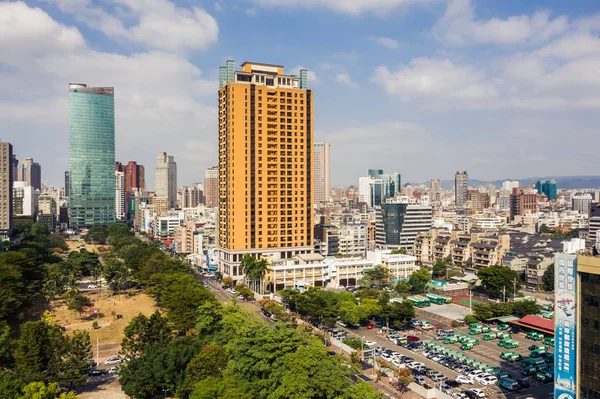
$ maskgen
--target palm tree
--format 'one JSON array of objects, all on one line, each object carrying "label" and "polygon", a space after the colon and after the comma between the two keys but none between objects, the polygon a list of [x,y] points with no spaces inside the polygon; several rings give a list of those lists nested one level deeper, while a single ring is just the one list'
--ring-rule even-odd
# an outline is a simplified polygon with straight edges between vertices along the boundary
[{"label": "palm tree", "polygon": [[240,272],[244,274],[246,282],[249,282],[252,278],[254,271],[256,263],[256,259],[254,258],[250,255],[244,255],[241,260],[240,265]]},{"label": "palm tree", "polygon": [[260,284],[261,294],[264,294],[264,278],[267,272],[270,271],[269,264],[267,260],[263,258],[255,262],[253,273],[253,277],[260,281]]},{"label": "palm tree", "polygon": [[266,259],[262,259],[258,260],[250,255],[244,255],[240,263],[240,270],[245,276],[245,278],[248,283],[252,282],[255,291],[260,290],[261,293],[264,293],[264,277],[269,270],[270,270],[268,261]]}]

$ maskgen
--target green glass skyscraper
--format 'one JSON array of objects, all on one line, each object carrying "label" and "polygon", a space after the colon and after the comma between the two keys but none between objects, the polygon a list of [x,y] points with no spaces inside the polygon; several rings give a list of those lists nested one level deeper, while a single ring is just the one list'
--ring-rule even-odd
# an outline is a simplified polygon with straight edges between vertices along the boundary
[{"label": "green glass skyscraper", "polygon": [[68,104],[69,116],[69,202],[70,209],[69,222],[71,227],[86,228],[97,226],[105,226],[115,221],[115,133],[114,110],[114,87],[88,87],[84,84],[70,83]]}]

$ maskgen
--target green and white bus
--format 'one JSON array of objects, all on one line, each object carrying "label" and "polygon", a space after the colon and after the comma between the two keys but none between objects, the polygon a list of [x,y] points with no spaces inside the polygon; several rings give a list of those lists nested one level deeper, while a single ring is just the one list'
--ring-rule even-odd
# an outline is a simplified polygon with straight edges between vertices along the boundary
[{"label": "green and white bus", "polygon": [[421,308],[427,307],[431,305],[431,304],[430,300],[425,297],[421,296],[412,296],[407,298],[414,306]]},{"label": "green and white bus", "polygon": [[441,305],[444,304],[450,304],[453,300],[449,297],[443,296],[435,294],[429,293],[428,295],[427,293],[427,298],[430,302]]}]

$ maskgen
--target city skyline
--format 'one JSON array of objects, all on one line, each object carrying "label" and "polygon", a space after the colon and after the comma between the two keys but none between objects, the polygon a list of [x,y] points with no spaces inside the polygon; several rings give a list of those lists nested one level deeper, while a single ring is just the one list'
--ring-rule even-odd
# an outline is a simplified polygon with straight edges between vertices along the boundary
[{"label": "city skyline", "polygon": [[[92,6],[66,7],[64,2],[1,3],[2,30],[0,65],[7,66],[0,75],[7,88],[0,96],[0,114],[19,157],[30,156],[44,165],[45,184],[59,187],[67,162],[66,144],[67,132],[66,103],[59,90],[69,81],[87,81],[118,88],[119,94],[116,117],[117,159],[135,159],[143,165],[153,165],[153,154],[165,150],[181,163],[179,181],[186,185],[201,180],[205,169],[217,163],[216,107],[213,94],[217,87],[218,67],[227,59],[258,59],[286,64],[292,73],[307,68],[313,89],[320,94],[320,112],[315,118],[315,140],[331,143],[331,186],[353,184],[367,167],[399,171],[407,180],[424,182],[431,178],[450,179],[454,170],[469,170],[475,179],[501,179],[507,176],[588,175],[594,166],[592,147],[572,149],[568,143],[593,141],[594,127],[598,123],[595,81],[587,73],[599,55],[597,28],[592,22],[599,5],[587,0],[570,6],[554,0],[541,6],[516,2],[436,1],[424,5],[405,1],[388,2],[383,16],[375,1],[289,3],[253,1],[235,7],[219,2],[200,10],[160,0],[145,8],[132,3],[125,7],[129,18]],[[308,17],[331,20],[320,34],[319,51],[313,51],[314,32],[303,38],[285,37],[290,46],[282,47],[278,37],[266,36],[265,28],[293,27]],[[236,39],[241,32],[249,32],[248,41],[268,38],[263,47],[249,49]],[[165,22],[156,33],[146,20],[159,13]],[[35,91],[17,90],[15,83],[34,80],[38,85]],[[180,18],[190,22],[189,31],[170,29]],[[443,159],[444,171],[434,162],[422,162],[433,157]],[[39,27],[30,36],[23,31],[32,23]],[[587,45],[567,52],[577,41]],[[496,166],[509,157],[500,173]],[[277,47],[277,60],[268,53]]]}]

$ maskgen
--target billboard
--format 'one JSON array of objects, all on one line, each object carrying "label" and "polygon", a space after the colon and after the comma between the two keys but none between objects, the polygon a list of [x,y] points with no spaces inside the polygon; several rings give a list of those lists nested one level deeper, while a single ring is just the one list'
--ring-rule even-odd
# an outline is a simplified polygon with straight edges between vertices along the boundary
[{"label": "billboard", "polygon": [[576,371],[577,361],[576,357],[577,351],[576,336],[576,312],[577,290],[576,284],[577,278],[577,255],[563,254],[556,254],[555,259],[555,350],[555,380],[554,399],[576,399]]},{"label": "billboard", "polygon": [[208,251],[208,265],[211,266],[218,266],[219,260],[219,253],[218,249],[214,248],[209,248]]}]

